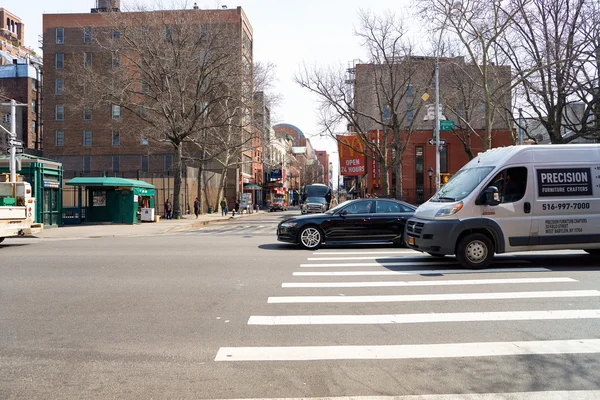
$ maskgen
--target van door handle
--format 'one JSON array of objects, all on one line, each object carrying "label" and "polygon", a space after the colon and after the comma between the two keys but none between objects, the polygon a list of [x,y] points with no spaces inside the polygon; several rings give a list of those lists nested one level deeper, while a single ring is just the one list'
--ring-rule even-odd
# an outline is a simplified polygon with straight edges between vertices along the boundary
[{"label": "van door handle", "polygon": [[525,202],[524,205],[524,212],[528,214],[529,213],[531,212],[531,204],[529,202]]}]

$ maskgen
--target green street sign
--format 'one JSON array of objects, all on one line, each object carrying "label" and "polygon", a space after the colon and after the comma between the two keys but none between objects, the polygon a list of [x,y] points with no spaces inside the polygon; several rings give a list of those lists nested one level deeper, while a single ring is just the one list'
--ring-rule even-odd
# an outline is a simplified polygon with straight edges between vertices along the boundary
[{"label": "green street sign", "polygon": [[452,129],[454,125],[454,121],[448,120],[441,120],[440,123],[440,130],[450,130]]}]

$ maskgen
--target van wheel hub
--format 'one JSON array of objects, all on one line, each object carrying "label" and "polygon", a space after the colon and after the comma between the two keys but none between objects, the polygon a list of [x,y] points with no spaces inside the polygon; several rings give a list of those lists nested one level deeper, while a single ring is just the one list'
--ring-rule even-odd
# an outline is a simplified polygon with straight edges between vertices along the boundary
[{"label": "van wheel hub", "polygon": [[469,243],[466,249],[466,255],[469,260],[474,263],[479,263],[486,259],[488,252],[487,246],[482,242],[477,240]]}]

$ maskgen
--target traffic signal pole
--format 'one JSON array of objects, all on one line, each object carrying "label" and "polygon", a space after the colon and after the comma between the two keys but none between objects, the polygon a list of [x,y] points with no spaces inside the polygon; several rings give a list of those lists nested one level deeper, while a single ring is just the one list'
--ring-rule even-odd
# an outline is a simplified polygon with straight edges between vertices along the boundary
[{"label": "traffic signal pole", "polygon": [[16,182],[16,137],[16,103],[14,99],[11,99],[10,106],[11,106],[10,137],[10,182]]}]

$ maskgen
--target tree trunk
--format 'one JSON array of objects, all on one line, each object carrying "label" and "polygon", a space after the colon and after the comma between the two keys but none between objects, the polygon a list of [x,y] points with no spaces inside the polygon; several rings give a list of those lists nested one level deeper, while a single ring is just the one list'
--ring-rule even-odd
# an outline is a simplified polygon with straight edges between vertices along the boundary
[{"label": "tree trunk", "polygon": [[[221,176],[219,184],[219,189],[217,192],[217,197],[215,200],[215,209],[218,210],[219,208],[220,200],[225,197],[224,195],[225,187],[227,180],[227,168],[223,168],[221,174]],[[233,207],[233,204],[228,204],[228,208]]]},{"label": "tree trunk", "polygon": [[402,154],[398,152],[396,157],[395,166],[396,177],[395,198],[398,200],[403,200],[403,189],[402,164],[401,160]]},{"label": "tree trunk", "polygon": [[173,204],[173,211],[177,217],[181,215],[181,201],[180,197],[182,181],[182,148],[181,144],[177,144],[179,145],[174,145],[176,158],[174,165],[174,188],[173,197],[174,195]]}]

